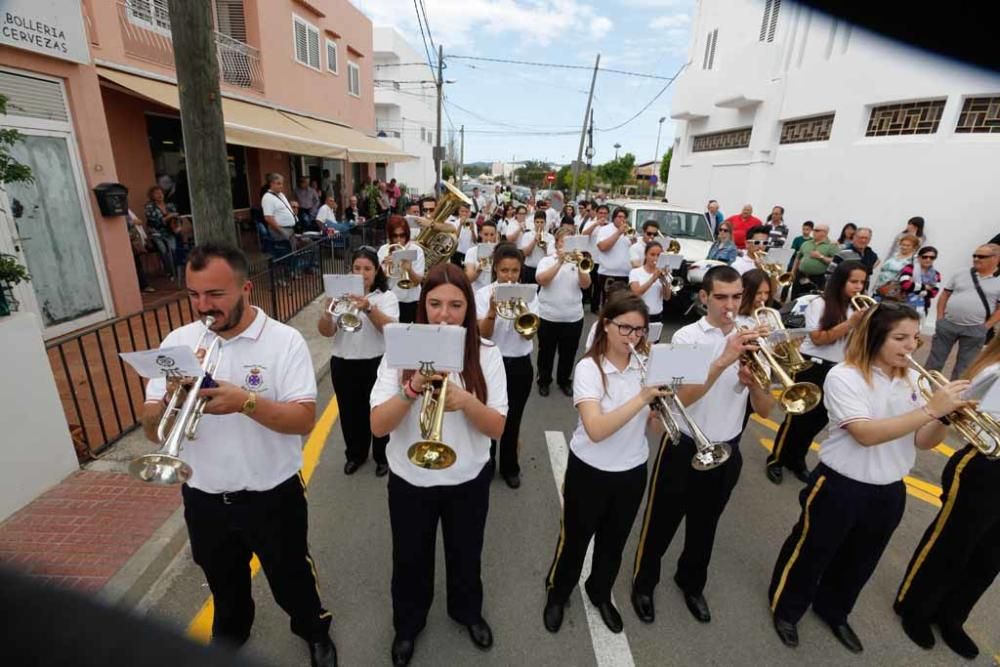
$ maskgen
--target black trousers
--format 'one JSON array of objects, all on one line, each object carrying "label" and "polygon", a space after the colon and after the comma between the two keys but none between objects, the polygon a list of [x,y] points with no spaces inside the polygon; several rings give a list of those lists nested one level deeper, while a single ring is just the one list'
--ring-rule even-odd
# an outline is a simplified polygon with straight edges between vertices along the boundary
[{"label": "black trousers", "polygon": [[450,617],[462,624],[472,624],[482,620],[483,587],[480,575],[485,526],[489,507],[489,486],[493,471],[492,463],[487,463],[477,477],[463,484],[448,486],[417,487],[391,472],[388,484],[388,500],[392,538],[393,567],[391,589],[393,605],[393,621],[396,635],[413,640],[424,627],[433,598],[437,530],[440,522],[443,537],[447,583],[447,610]]},{"label": "black trousers", "polygon": [[552,381],[553,365],[557,351],[559,356],[556,372],[556,383],[561,386],[572,386],[572,374],[577,350],[583,327],[583,319],[573,322],[557,322],[541,319],[538,332],[538,369],[537,380],[539,385],[549,385]]},{"label": "black trousers", "polygon": [[[589,296],[590,308],[591,312],[595,314],[599,312],[600,307],[602,303],[602,289],[601,275],[599,271],[599,265],[595,262],[594,266],[591,272],[592,279],[590,287],[585,294]],[[584,300],[587,301],[586,297]]]},{"label": "black trousers", "polygon": [[536,279],[536,267],[530,267],[525,264],[522,267],[520,282],[524,284],[531,284],[535,283]]},{"label": "black trousers", "polygon": [[650,595],[661,579],[661,562],[683,518],[685,522],[684,548],[678,561],[674,580],[681,589],[690,594],[701,594],[705,586],[718,523],[738,480],[742,466],[742,458],[738,447],[739,437],[731,441],[732,457],[722,465],[707,471],[696,471],[690,463],[697,450],[693,440],[682,433],[680,442],[674,447],[665,436],[661,440],[647,497],[642,529],[634,562],[633,587]]},{"label": "black trousers", "polygon": [[331,377],[339,408],[341,427],[346,446],[346,460],[361,463],[367,460],[370,446],[374,460],[381,464],[388,463],[385,454],[388,437],[373,437],[370,425],[370,409],[369,398],[376,379],[381,356],[369,359],[345,359],[334,356],[330,360]]},{"label": "black trousers", "polygon": [[464,269],[465,257],[465,253],[455,251],[451,257],[451,263],[452,263]]},{"label": "black trousers", "polygon": [[823,619],[832,624],[845,623],[862,589],[870,577],[903,515],[906,493],[903,481],[882,485],[862,483],[843,476],[821,463],[812,473],[809,484],[800,493],[801,515],[780,550],[769,588],[769,595],[773,616],[796,624],[811,605]]},{"label": "black trousers", "polygon": [[652,324],[652,322],[658,322],[658,323],[663,321],[663,315],[662,311],[659,313],[649,315],[649,320]]},{"label": "black trousers", "polygon": [[202,568],[214,598],[213,640],[221,640],[241,645],[248,639],[255,613],[251,590],[250,562],[254,553],[258,556],[275,600],[290,617],[292,632],[309,641],[317,641],[328,635],[332,615],[321,605],[315,566],[309,554],[307,536],[308,528],[307,505],[304,483],[298,474],[271,489],[261,492],[246,491],[228,494],[211,494],[183,485],[182,492],[193,560]]},{"label": "black trousers", "polygon": [[[814,439],[828,423],[828,415],[824,403],[821,401],[813,410],[800,415],[786,414],[785,418],[778,430],[772,451],[767,458],[767,465],[778,464],[790,470],[799,470],[806,467],[805,458]],[[795,378],[796,382],[812,382],[822,389],[827,375],[834,365],[830,362],[816,363],[811,367],[797,374]]]},{"label": "black trousers", "polygon": [[585,584],[586,591],[592,602],[599,604],[610,600],[612,589],[620,568],[623,551],[640,505],[646,484],[647,468],[645,464],[627,471],[611,472],[591,467],[570,451],[563,487],[563,512],[559,538],[546,581],[547,590],[560,602],[566,601],[579,581],[588,545],[593,537],[594,547],[591,572]]},{"label": "black trousers", "polygon": [[415,302],[398,302],[400,314],[399,323],[415,323],[416,317],[418,302],[414,301]]},{"label": "black trousers", "polygon": [[[823,290],[826,280],[826,273],[822,273],[816,275],[800,274],[796,274],[791,289],[790,299],[794,299],[801,295],[817,290]],[[799,281],[802,279],[808,280],[804,284]]]},{"label": "black trousers", "polygon": [[[520,357],[502,357],[506,375],[508,406],[504,429],[499,444],[499,455],[498,468],[501,475],[513,475],[521,473],[518,461],[518,440],[521,422],[525,406],[531,391],[533,372],[530,355]],[[497,440],[491,442],[491,459],[497,460]]]},{"label": "black trousers", "polygon": [[970,445],[951,456],[942,474],[942,507],[923,535],[908,566],[896,598],[895,610],[902,615],[926,621],[941,619],[951,624],[963,624],[978,601],[1000,572],[1000,461],[990,461]]},{"label": "black trousers", "polygon": [[628,285],[628,277],[612,276],[598,273],[596,281],[595,294],[597,301],[597,306],[592,298],[591,305],[591,311],[595,313],[599,313],[600,307],[604,305],[606,298],[610,293],[619,289],[627,289]]}]

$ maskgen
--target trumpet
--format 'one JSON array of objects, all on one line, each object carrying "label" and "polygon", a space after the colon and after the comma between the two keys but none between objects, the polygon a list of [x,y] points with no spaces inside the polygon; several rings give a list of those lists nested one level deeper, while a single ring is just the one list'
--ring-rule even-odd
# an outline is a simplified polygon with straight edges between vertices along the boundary
[{"label": "trumpet", "polygon": [[[690,416],[674,390],[670,388],[667,396],[658,398],[655,409],[669,439],[676,444],[680,439],[681,431],[671,408],[675,409],[690,431],[697,450],[692,460],[692,467],[700,471],[710,470],[725,463],[731,457],[731,449],[728,443],[715,443],[711,442]],[[639,364],[643,381],[647,375],[647,367],[644,356],[640,354],[634,345],[630,344],[631,352]]]},{"label": "trumpet", "polygon": [[[1000,459],[1000,422],[990,414],[971,407],[963,407],[947,416],[950,426],[989,459]],[[927,370],[908,355],[909,366],[918,373],[918,388],[925,400],[929,401],[934,391],[948,384],[947,378],[941,372]]]},{"label": "trumpet", "polygon": [[540,320],[538,316],[530,311],[526,302],[521,298],[500,301],[496,303],[496,313],[502,318],[514,321],[514,330],[524,338],[530,338],[534,336],[538,329],[540,324]]},{"label": "trumpet", "polygon": [[594,268],[594,262],[589,253],[579,251],[578,249],[570,253],[564,253],[563,257],[566,262],[577,266],[578,270],[589,274]]},{"label": "trumpet", "polygon": [[679,241],[673,238],[670,239],[662,234],[658,234],[656,239],[663,247],[664,253],[669,254],[679,254],[681,251],[681,247]]},{"label": "trumpet", "polygon": [[[794,375],[811,367],[813,363],[803,357],[796,343],[786,337],[780,343],[776,343],[773,348],[774,354],[787,370],[790,373]],[[753,317],[760,326],[767,326],[773,331],[785,332],[786,330],[779,311],[768,307],[758,307],[754,312]]]},{"label": "trumpet", "polygon": [[407,249],[403,244],[391,244],[388,248],[389,261],[391,265],[389,272],[389,276],[397,279],[397,286],[401,289],[412,289],[415,285],[415,281],[413,281],[409,269],[400,262],[398,267],[391,259],[392,253]]},{"label": "trumpet", "polygon": [[485,257],[481,257],[478,259],[479,269],[482,271],[486,271],[491,270],[492,266],[492,255],[489,255]]},{"label": "trumpet", "polygon": [[[797,415],[807,413],[818,405],[822,397],[822,390],[816,385],[809,382],[795,382],[782,367],[778,359],[770,349],[769,341],[759,336],[756,341],[759,350],[745,352],[743,359],[748,366],[755,381],[762,390],[769,391],[771,383],[768,365],[783,388],[778,398],[786,413]],[[737,327],[737,333],[749,332],[750,327]]]},{"label": "trumpet", "polygon": [[346,332],[353,333],[361,329],[363,322],[360,316],[360,311],[357,306],[351,299],[345,296],[333,300],[327,310],[336,321],[338,328],[342,329]]},{"label": "trumpet", "polygon": [[543,252],[547,252],[547,242],[544,236],[544,225],[535,225],[536,244],[538,248],[542,250]]},{"label": "trumpet", "polygon": [[858,294],[850,298],[850,304],[855,311],[863,311],[867,309],[878,305],[878,302],[872,297],[862,294]]},{"label": "trumpet", "polygon": [[447,468],[454,464],[457,458],[456,452],[441,440],[448,380],[447,373],[443,379],[430,379],[436,374],[432,364],[422,362],[419,372],[426,380],[422,395],[420,411],[418,421],[422,439],[409,447],[406,453],[410,462],[419,467],[432,470],[439,470]]},{"label": "trumpet", "polygon": [[[216,337],[205,352],[201,365],[203,373],[189,388],[182,404],[178,407],[184,388],[180,387],[173,391],[157,429],[157,438],[162,448],[156,452],[138,457],[129,463],[129,473],[142,481],[160,485],[182,484],[189,480],[193,473],[192,468],[178,456],[185,441],[196,439],[197,430],[209,399],[199,396],[200,389],[217,386],[211,375],[216,372],[222,357],[221,338]],[[201,349],[214,321],[210,315],[204,319],[206,330],[195,344],[195,350]]]},{"label": "trumpet", "polygon": [[785,288],[791,285],[793,281],[793,273],[784,271],[782,266],[775,262],[768,262],[761,256],[755,256],[753,260],[756,267],[768,275],[770,279],[774,280],[781,289]]}]

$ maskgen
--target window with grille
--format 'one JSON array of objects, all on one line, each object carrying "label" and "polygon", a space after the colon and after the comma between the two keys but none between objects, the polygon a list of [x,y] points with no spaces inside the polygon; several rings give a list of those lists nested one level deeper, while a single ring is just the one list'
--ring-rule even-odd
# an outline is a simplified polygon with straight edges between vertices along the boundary
[{"label": "window with grille", "polygon": [[168,0],[126,0],[127,12],[130,22],[152,30],[170,35],[170,22],[168,4]]},{"label": "window with grille", "polygon": [[339,73],[339,65],[337,48],[337,44],[331,40],[326,40],[327,68],[329,71],[335,74]]},{"label": "window with grille", "polygon": [[247,31],[243,4],[243,0],[215,0],[216,30],[221,33],[241,42],[247,43]]},{"label": "window with grille", "polygon": [[692,152],[701,152],[745,148],[749,146],[752,127],[745,127],[725,131],[693,136]]},{"label": "window with grille", "polygon": [[705,52],[703,64],[703,69],[708,70],[713,69],[718,33],[718,29],[714,29],[713,31],[709,32],[706,41]]},{"label": "window with grille", "polygon": [[360,67],[355,63],[348,60],[348,93],[355,96],[360,96]]},{"label": "window with grille", "polygon": [[939,99],[878,106],[872,107],[865,134],[866,137],[892,136],[926,134],[932,134],[937,131],[945,105],[945,99]]},{"label": "window with grille", "polygon": [[306,22],[297,16],[293,16],[295,60],[300,63],[318,70],[320,65],[319,30],[314,26]]},{"label": "window with grille", "polygon": [[1000,134],[1000,95],[990,97],[979,97],[967,98],[964,103],[955,129],[955,133],[989,133]]},{"label": "window with grille", "polygon": [[781,0],[766,0],[759,36],[759,41],[764,42],[773,42],[774,40],[781,4]]},{"label": "window with grille", "polygon": [[790,144],[823,141],[829,141],[834,117],[834,113],[807,118],[785,121],[782,126],[779,144]]}]

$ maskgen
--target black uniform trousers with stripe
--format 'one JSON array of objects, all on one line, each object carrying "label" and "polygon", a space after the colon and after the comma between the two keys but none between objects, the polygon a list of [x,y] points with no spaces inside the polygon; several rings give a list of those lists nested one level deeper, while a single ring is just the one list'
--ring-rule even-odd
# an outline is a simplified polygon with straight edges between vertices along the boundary
[{"label": "black uniform trousers with stripe", "polygon": [[575,362],[576,353],[583,328],[583,318],[573,322],[558,322],[547,320],[543,318],[540,322],[538,333],[538,368],[537,379],[539,385],[548,386],[552,381],[554,360],[558,351],[558,364],[556,370],[556,383],[561,386],[572,386],[572,373]]},{"label": "black uniform trousers with stripe", "polygon": [[[778,430],[772,452],[767,458],[767,465],[779,464],[790,470],[800,470],[806,467],[805,458],[814,439],[828,423],[828,415],[824,404],[821,400],[818,405],[810,411],[800,415],[786,414],[785,418]],[[809,368],[798,373],[795,377],[796,382],[811,382],[822,389],[827,375],[835,364],[828,361],[817,361]]]},{"label": "black uniform trousers with stripe", "polygon": [[620,568],[623,552],[641,502],[647,479],[647,467],[645,463],[627,471],[604,471],[589,465],[577,457],[570,450],[563,487],[563,511],[560,534],[553,561],[546,580],[546,588],[557,601],[565,603],[579,581],[588,545],[593,537],[594,547],[591,572],[585,584],[585,590],[594,605],[610,601],[612,589]]},{"label": "black uniform trousers with stripe", "polygon": [[718,467],[704,471],[695,470],[691,464],[697,449],[693,439],[684,434],[676,447],[664,437],[661,441],[647,497],[643,523],[633,568],[633,588],[650,595],[661,579],[661,562],[683,518],[685,522],[684,547],[678,561],[674,580],[683,591],[692,595],[701,594],[706,583],[717,526],[741,472],[742,457],[738,446],[740,435],[728,442],[732,450],[731,458]]},{"label": "black uniform trousers with stripe", "polygon": [[902,615],[927,622],[941,620],[949,624],[963,625],[975,605],[1000,572],[1000,461],[990,461],[970,445],[951,456],[942,476],[942,506],[935,519],[926,530],[913,555],[896,598],[895,610]]},{"label": "black uniform trousers with stripe", "polygon": [[520,474],[518,458],[518,442],[520,427],[525,406],[531,391],[533,371],[530,354],[519,357],[502,357],[505,370],[508,402],[508,409],[503,432],[499,441],[499,448],[497,441],[491,441],[491,459],[498,460],[499,472],[504,476]]},{"label": "black uniform trousers with stripe", "polygon": [[222,494],[210,494],[186,485],[182,487],[184,510],[194,562],[202,568],[214,598],[213,641],[220,640],[242,645],[249,637],[255,613],[251,590],[250,562],[253,554],[257,555],[276,601],[290,617],[292,632],[308,641],[318,641],[328,635],[332,615],[321,606],[315,565],[310,556],[307,542],[308,514],[304,483],[298,474],[271,489],[258,492],[250,491]]},{"label": "black uniform trousers with stripe", "polygon": [[447,590],[447,613],[457,622],[467,625],[482,621],[483,588],[481,577],[481,560],[486,520],[489,508],[489,488],[494,468],[488,461],[476,478],[460,484],[423,487],[412,485],[394,473],[389,473],[388,500],[392,540],[393,568],[391,586],[394,628],[398,637],[413,640],[424,627],[434,593],[437,528],[440,522],[444,548]]},{"label": "black uniform trousers with stripe", "polygon": [[[363,463],[368,457],[370,448],[374,460],[380,464],[387,463],[386,448],[389,437],[374,437],[371,431],[369,398],[377,376],[377,370],[381,360],[381,356],[369,359],[345,359],[334,356],[330,362],[332,382],[338,403],[340,421],[346,448],[345,453],[348,461]],[[362,333],[352,335],[367,335]]]},{"label": "black uniform trousers with stripe", "polygon": [[818,615],[832,625],[845,623],[861,591],[874,571],[881,556],[903,515],[906,495],[904,482],[900,481],[884,485],[868,484],[851,479],[820,463],[813,472],[807,485],[800,493],[801,515],[780,550],[769,588],[769,598],[774,616],[790,623],[797,623],[811,605]]}]

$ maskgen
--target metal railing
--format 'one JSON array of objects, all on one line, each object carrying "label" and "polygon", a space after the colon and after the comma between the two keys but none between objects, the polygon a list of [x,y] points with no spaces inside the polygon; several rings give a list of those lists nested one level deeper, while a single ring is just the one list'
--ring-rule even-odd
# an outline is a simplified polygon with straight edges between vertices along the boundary
[{"label": "metal railing", "polygon": [[[183,295],[172,301],[135,313],[104,322],[47,342],[48,355],[78,459],[82,463],[97,457],[116,441],[140,426],[145,393],[145,381],[120,360],[119,353],[157,348],[169,332],[194,320],[196,315],[187,296]],[[349,248],[334,248],[332,241],[323,239],[306,245],[287,255],[259,263],[252,268],[253,288],[250,301],[274,318],[286,323],[323,292],[322,273],[347,273]]]}]

